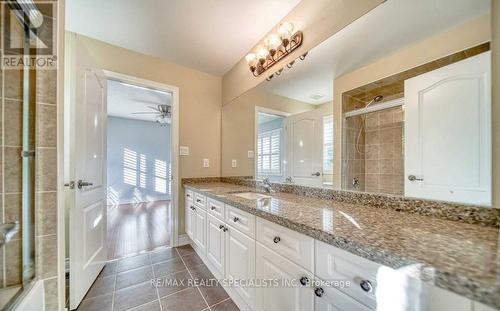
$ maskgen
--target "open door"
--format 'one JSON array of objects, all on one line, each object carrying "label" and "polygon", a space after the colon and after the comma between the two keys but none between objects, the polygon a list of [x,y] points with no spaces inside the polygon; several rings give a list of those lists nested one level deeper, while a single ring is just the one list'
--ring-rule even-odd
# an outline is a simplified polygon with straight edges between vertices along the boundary
[{"label": "open door", "polygon": [[68,173],[66,177],[67,187],[66,200],[69,213],[69,236],[70,282],[70,309],[76,309],[105,264],[107,259],[106,235],[107,231],[106,224],[106,118],[107,111],[106,102],[106,85],[103,73],[97,67],[84,47],[78,44],[78,36],[68,34],[67,51],[70,55],[67,60],[66,76],[70,86],[66,107],[68,111],[65,126],[66,144],[68,148],[65,152],[65,163]]},{"label": "open door", "polygon": [[322,172],[323,172],[322,151],[322,129],[323,115],[321,111],[315,110],[297,114],[287,117],[285,121],[286,138],[287,152],[286,150],[287,177],[291,177],[293,182],[303,185],[314,186],[321,186],[323,181]]},{"label": "open door", "polygon": [[491,52],[486,52],[423,74],[405,81],[405,170],[406,174],[405,185],[405,196],[491,206]]}]

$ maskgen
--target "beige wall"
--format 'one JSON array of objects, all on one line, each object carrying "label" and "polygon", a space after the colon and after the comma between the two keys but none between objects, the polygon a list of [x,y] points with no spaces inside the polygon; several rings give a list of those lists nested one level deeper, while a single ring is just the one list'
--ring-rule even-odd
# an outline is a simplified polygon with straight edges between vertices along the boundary
[{"label": "beige wall", "polygon": [[[266,92],[257,88],[254,88],[222,107],[222,144],[221,149],[222,165],[222,176],[254,176],[254,158],[248,158],[247,151],[255,149],[255,107],[257,106],[294,114],[315,109],[317,106],[294,100]],[[236,159],[238,164],[236,168],[232,168],[231,163],[233,159]]]},{"label": "beige wall", "polygon": [[[190,156],[181,156],[179,160],[179,179],[186,177],[220,176],[220,136],[221,82],[221,77],[205,73],[129,50],[108,44],[104,42],[78,35],[79,39],[92,55],[100,68],[107,70],[178,87],[180,92],[180,99],[179,146],[190,146]],[[183,188],[179,186],[179,234],[184,233],[184,217]],[[203,157],[210,159],[210,168],[202,168]]]},{"label": "beige wall", "polygon": [[500,1],[494,0],[492,3],[492,54],[493,66],[492,70],[493,92],[492,112],[493,120],[492,124],[493,126],[492,131],[493,135],[493,182],[493,205],[498,208],[500,208]]},{"label": "beige wall", "polygon": [[[426,39],[420,42],[407,47],[387,57],[337,78],[334,82],[334,107],[335,129],[335,150],[341,150],[342,142],[342,93],[389,76],[412,68],[459,51],[469,48],[488,41],[491,39],[491,17],[488,15],[465,23],[449,30]],[[341,186],[341,157],[337,156],[334,161],[334,188],[339,189]],[[337,151],[336,154],[341,155]]]},{"label": "beige wall", "polygon": [[[302,46],[281,61],[282,66],[319,44],[352,22],[380,4],[384,0],[358,0],[354,1],[340,0],[303,0],[282,20],[294,23],[296,29],[301,30],[304,35],[304,40]],[[280,65],[276,65],[268,74],[264,74],[256,78],[252,75],[245,61],[243,57],[231,70],[224,75],[223,80],[222,95],[223,103],[227,103],[254,87],[264,80],[268,75],[280,69]]]}]

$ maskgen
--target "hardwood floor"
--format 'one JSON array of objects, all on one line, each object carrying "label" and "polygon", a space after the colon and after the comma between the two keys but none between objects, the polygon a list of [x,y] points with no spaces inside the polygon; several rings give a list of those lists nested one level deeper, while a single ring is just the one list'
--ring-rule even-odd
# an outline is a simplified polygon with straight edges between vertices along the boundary
[{"label": "hardwood floor", "polygon": [[157,201],[153,202],[130,204],[126,204],[108,207],[108,259],[116,259],[135,254],[145,251],[149,251],[161,246],[168,246],[170,242],[169,230],[171,223],[169,218],[171,205],[171,201]]}]

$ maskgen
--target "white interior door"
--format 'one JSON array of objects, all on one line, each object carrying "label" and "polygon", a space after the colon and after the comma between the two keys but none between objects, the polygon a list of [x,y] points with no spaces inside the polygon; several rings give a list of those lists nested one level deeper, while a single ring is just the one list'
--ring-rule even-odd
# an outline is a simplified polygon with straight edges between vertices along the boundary
[{"label": "white interior door", "polygon": [[421,75],[405,81],[405,174],[405,196],[484,205],[491,205],[491,57],[491,53],[487,52]]},{"label": "white interior door", "polygon": [[320,111],[314,110],[290,116],[285,119],[286,141],[286,152],[285,159],[288,167],[287,176],[291,177],[293,182],[304,185],[317,186],[321,186],[323,180],[322,175],[323,171],[322,166],[322,138],[323,116]]},{"label": "white interior door", "polygon": [[106,234],[106,138],[106,85],[103,74],[94,67],[83,47],[78,46],[78,42],[72,42],[76,50],[70,48],[70,52],[76,51],[69,72],[71,79],[70,91],[71,97],[69,109],[72,116],[67,128],[70,148],[68,156],[70,177],[75,183],[74,189],[68,187],[70,232],[70,309],[75,309],[81,301],[105,264],[107,259]]}]

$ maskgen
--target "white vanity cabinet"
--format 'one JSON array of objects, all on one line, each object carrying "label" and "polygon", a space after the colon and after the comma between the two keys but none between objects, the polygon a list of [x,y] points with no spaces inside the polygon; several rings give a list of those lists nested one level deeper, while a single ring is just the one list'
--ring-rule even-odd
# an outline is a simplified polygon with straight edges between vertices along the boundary
[{"label": "white vanity cabinet", "polygon": [[207,215],[206,211],[195,205],[194,209],[193,218],[193,241],[196,245],[201,253],[204,255],[206,254],[206,235]]},{"label": "white vanity cabinet", "polygon": [[256,258],[257,263],[256,270],[256,276],[257,280],[282,280],[285,282],[288,280],[299,280],[298,284],[293,285],[283,284],[271,284],[266,287],[261,287],[257,289],[256,310],[276,311],[287,310],[291,311],[314,310],[314,299],[313,288],[310,282],[315,278],[310,272],[259,243],[257,243]]},{"label": "white vanity cabinet", "polygon": [[193,192],[189,190],[187,190],[185,196],[185,228],[186,234],[190,237],[188,238],[194,239],[193,230],[194,216],[195,214],[194,209],[193,196]]},{"label": "white vanity cabinet", "polygon": [[228,230],[223,222],[219,219],[209,214],[207,217],[206,254],[207,258],[216,270],[218,275],[224,275],[225,267],[225,254],[226,256],[225,247],[225,232]]},{"label": "white vanity cabinet", "polygon": [[[226,248],[225,275],[227,279],[238,280],[251,280],[255,279],[255,268],[256,264],[255,251],[256,244],[254,239],[236,229],[230,225],[228,225],[228,229],[225,233]],[[235,290],[250,308],[253,308],[255,304],[255,287],[243,287],[239,286],[234,288]]]},{"label": "white vanity cabinet", "polygon": [[[260,287],[229,286],[225,287],[231,297],[241,310],[276,311],[280,310],[353,311],[385,310],[392,311],[431,311],[450,310],[459,311],[494,310],[469,299],[423,282],[397,270],[384,266],[307,236],[195,192],[186,191],[186,232],[193,242],[193,247],[216,277],[231,280],[277,280],[296,281],[295,287],[285,284],[270,284]],[[349,281],[349,286],[330,287],[318,281]]]}]

